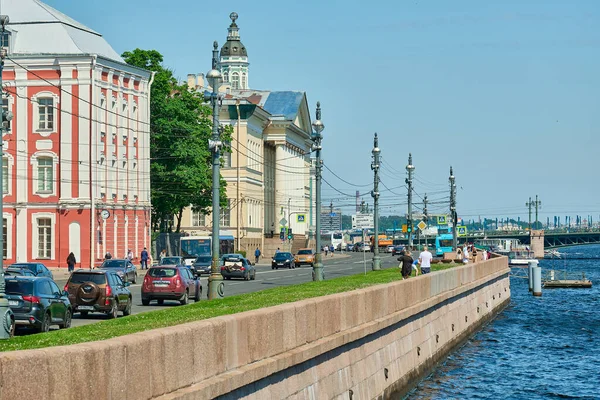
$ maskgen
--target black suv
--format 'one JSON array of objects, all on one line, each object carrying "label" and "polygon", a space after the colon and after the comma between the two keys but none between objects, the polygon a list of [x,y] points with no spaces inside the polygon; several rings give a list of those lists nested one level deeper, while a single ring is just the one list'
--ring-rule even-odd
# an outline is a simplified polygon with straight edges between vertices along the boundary
[{"label": "black suv", "polygon": [[72,307],[66,292],[61,291],[54,281],[45,277],[34,277],[22,276],[14,277],[10,276],[5,278],[6,286],[6,297],[13,312],[16,324],[33,327],[40,332],[47,332],[51,325],[57,325],[61,328],[69,328],[71,325],[72,312]]},{"label": "black suv", "polygon": [[72,303],[74,312],[79,312],[83,316],[87,316],[89,312],[99,312],[107,314],[110,318],[116,318],[119,310],[125,316],[130,315],[132,304],[132,295],[128,287],[130,284],[123,281],[119,275],[113,270],[105,270],[101,269],[89,270],[80,269],[72,273],[64,288],[68,293],[69,299]]}]

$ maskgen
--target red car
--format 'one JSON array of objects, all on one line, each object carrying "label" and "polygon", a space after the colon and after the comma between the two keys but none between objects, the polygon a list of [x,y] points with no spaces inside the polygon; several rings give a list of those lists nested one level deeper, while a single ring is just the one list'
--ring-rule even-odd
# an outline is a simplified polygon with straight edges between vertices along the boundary
[{"label": "red car", "polygon": [[182,266],[168,265],[158,265],[150,268],[145,277],[141,288],[142,300],[142,305],[148,305],[153,300],[157,300],[158,304],[162,305],[165,300],[174,300],[179,301],[181,305],[186,305],[192,296],[196,302],[200,300],[202,292],[202,288],[200,280],[194,276],[190,269]]}]

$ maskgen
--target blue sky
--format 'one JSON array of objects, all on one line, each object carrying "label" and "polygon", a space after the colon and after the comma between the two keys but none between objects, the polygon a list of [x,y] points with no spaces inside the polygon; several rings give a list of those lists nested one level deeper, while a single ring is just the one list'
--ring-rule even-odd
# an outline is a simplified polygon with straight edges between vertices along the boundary
[{"label": "blue sky", "polygon": [[[593,215],[600,222],[600,187],[597,180],[600,145],[600,1],[507,0],[500,2],[469,0],[439,1],[317,1],[287,2],[264,0],[259,2],[237,1],[207,3],[190,0],[139,0],[90,2],[77,0],[45,0],[49,4],[103,34],[119,53],[136,47],[160,51],[179,77],[209,70],[212,41],[225,42],[230,11],[237,11],[241,38],[249,52],[251,87],[259,89],[305,90],[312,110],[320,99],[325,123],[323,162],[342,178],[360,186],[373,182],[370,161],[373,133],[378,131],[384,164],[381,181],[393,191],[382,191],[382,214],[406,213],[406,191],[403,187],[408,154],[412,152],[416,172],[415,189],[420,195],[429,192],[430,212],[444,211],[450,164],[454,167],[458,188],[458,213],[465,218],[518,216],[527,219],[526,201],[537,194],[542,202],[541,219],[555,215]],[[341,192],[348,194],[367,189],[350,186],[325,171],[324,178]],[[354,203],[324,184],[324,203],[334,198],[334,205]]]}]

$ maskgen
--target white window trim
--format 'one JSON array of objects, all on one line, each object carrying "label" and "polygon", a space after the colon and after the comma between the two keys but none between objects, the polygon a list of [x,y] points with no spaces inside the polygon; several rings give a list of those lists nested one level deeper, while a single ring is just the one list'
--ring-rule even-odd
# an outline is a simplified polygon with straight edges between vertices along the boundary
[{"label": "white window trim", "polygon": [[[42,91],[37,93],[31,97],[31,101],[33,104],[33,132],[39,134],[44,137],[48,137],[52,134],[58,132],[58,117],[60,110],[59,106],[60,102],[60,98],[57,94],[47,91]],[[43,98],[52,98],[53,100],[54,114],[53,129],[47,130],[43,129],[39,129],[39,107],[38,100]]]},{"label": "white window trim", "polygon": [[31,213],[31,226],[33,227],[32,238],[32,252],[31,254],[32,260],[48,260],[45,258],[38,258],[39,246],[38,219],[49,218],[51,221],[51,237],[52,241],[51,248],[51,255],[50,260],[55,260],[56,238],[56,214],[47,212],[41,212],[37,213]]},{"label": "white window trim", "polygon": [[7,158],[8,162],[8,190],[7,192],[3,192],[3,197],[9,196],[12,195],[12,180],[13,182],[12,173],[14,165],[14,159],[12,155],[8,153],[4,153],[3,157]]},{"label": "white window trim", "polygon": [[[58,175],[57,177],[59,157],[55,153],[48,151],[38,151],[31,156],[30,162],[32,166],[33,177],[32,182],[33,183],[32,190],[33,194],[39,196],[43,198],[47,198],[56,195],[57,191],[57,185]],[[53,174],[52,191],[48,193],[39,193],[37,190],[39,182],[38,175],[38,158],[45,157],[52,158],[53,164],[52,162]]]},{"label": "white window trim", "polygon": [[[7,92],[4,92],[3,96],[8,99],[8,111],[12,111],[14,108],[14,96]],[[12,134],[12,122],[11,124],[11,129],[9,130],[3,130],[3,132],[2,136]]]},{"label": "white window trim", "polygon": [[6,242],[7,250],[7,254],[6,258],[7,260],[12,259],[12,231],[13,219],[13,215],[9,213],[3,213],[3,218],[6,219],[6,225],[7,233]]}]

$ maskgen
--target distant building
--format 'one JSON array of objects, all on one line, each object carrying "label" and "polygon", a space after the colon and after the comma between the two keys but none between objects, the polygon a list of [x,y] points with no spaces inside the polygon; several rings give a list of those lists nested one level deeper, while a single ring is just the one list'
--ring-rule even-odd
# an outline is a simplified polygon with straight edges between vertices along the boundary
[{"label": "distant building", "polygon": [[[225,80],[219,90],[225,94],[220,115],[220,122],[233,126],[232,152],[224,154],[224,163],[221,173],[227,183],[228,206],[221,213],[221,227],[233,232],[242,250],[251,250],[265,244],[264,239],[273,235],[278,241],[282,218],[289,224],[295,234],[304,235],[309,231],[310,157],[312,128],[306,93],[299,91],[279,91],[257,90],[249,88],[248,52],[241,42],[236,22],[238,14],[232,13],[227,40],[220,50],[220,67]],[[210,231],[213,217],[194,212],[189,208],[184,210],[181,230],[193,234],[201,234]],[[190,74],[187,79],[188,87],[201,91],[211,91],[202,74]]]},{"label": "distant building", "polygon": [[65,261],[70,251],[75,254],[78,264],[87,268],[91,262],[99,262],[107,250],[117,257],[123,257],[129,247],[137,256],[150,241],[149,112],[150,72],[127,65],[101,35],[38,0],[1,0],[1,11],[11,19],[0,42],[7,53],[3,75],[3,107],[12,111],[14,115],[10,130],[4,133],[3,180],[4,257],[7,262],[39,261],[49,266],[67,266]]}]

